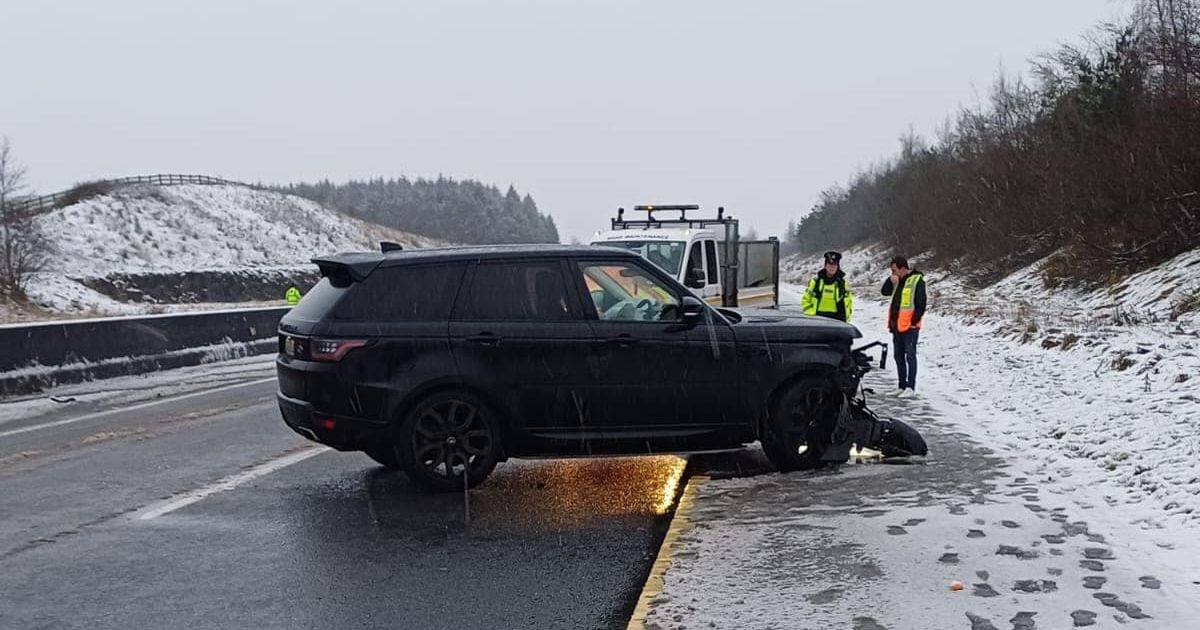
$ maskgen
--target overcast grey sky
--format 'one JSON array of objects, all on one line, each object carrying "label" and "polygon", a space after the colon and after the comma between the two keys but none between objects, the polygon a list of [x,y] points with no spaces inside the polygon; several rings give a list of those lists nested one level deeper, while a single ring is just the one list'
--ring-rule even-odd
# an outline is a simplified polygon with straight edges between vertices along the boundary
[{"label": "overcast grey sky", "polygon": [[1120,16],[1126,4],[1111,0],[944,0],[734,1],[532,0],[317,1],[7,0],[0,7],[0,133],[8,135],[38,192],[50,192],[85,179],[162,172],[197,172],[250,181],[279,182],[395,175],[472,178],[530,193],[558,222],[563,239],[587,236],[605,225],[616,206],[642,202],[722,204],[767,235],[807,211],[821,190],[896,149],[898,136],[910,125],[926,134],[959,105],[974,103],[1000,68],[1023,72],[1030,57],[1081,37],[1094,24]]}]

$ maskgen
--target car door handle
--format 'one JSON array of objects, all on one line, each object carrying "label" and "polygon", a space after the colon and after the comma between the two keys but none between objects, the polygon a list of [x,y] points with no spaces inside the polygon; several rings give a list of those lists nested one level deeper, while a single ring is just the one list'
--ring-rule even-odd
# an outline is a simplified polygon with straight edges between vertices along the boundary
[{"label": "car door handle", "polygon": [[495,346],[499,344],[501,340],[501,338],[492,333],[486,332],[478,334],[466,336],[466,341],[477,344],[487,346]]},{"label": "car door handle", "polygon": [[629,347],[639,342],[639,339],[628,334],[622,334],[614,337],[610,337],[605,340],[605,343],[609,345],[615,345],[621,347]]}]

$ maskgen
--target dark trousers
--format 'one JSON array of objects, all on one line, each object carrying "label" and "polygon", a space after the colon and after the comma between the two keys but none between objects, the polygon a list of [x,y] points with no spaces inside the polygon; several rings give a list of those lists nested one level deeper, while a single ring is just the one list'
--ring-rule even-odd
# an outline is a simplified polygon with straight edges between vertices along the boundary
[{"label": "dark trousers", "polygon": [[893,333],[893,350],[898,376],[899,388],[906,388],[915,389],[917,370],[917,360],[916,351],[920,329],[913,328],[903,333]]}]

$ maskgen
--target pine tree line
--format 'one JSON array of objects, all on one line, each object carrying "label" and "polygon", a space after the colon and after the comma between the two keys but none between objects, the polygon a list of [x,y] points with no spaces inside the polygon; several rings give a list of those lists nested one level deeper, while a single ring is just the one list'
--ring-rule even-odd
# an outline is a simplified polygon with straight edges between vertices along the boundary
[{"label": "pine tree line", "polygon": [[530,195],[521,196],[511,185],[504,194],[497,187],[470,180],[457,181],[443,176],[433,180],[418,179],[414,181],[403,177],[396,179],[379,178],[335,184],[327,180],[312,184],[290,184],[277,190],[313,200],[353,216],[386,226],[421,235],[466,244],[533,243],[556,243],[560,238],[553,218],[540,212]]}]

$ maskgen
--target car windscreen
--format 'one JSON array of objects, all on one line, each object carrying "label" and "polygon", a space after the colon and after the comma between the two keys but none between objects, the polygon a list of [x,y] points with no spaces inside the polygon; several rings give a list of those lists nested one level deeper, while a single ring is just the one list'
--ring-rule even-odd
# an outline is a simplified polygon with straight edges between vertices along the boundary
[{"label": "car windscreen", "polygon": [[659,241],[629,240],[627,241],[608,241],[601,243],[605,246],[619,247],[636,252],[661,268],[674,277],[678,277],[686,248],[687,243],[682,241]]}]

